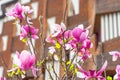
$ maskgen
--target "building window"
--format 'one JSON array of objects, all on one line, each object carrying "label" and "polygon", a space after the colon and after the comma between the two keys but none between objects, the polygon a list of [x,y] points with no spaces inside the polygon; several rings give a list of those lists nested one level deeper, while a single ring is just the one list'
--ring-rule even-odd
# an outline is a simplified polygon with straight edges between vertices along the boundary
[{"label": "building window", "polygon": [[106,14],[101,16],[101,40],[102,42],[107,41],[109,40],[120,36],[120,12],[116,12],[114,13]]}]

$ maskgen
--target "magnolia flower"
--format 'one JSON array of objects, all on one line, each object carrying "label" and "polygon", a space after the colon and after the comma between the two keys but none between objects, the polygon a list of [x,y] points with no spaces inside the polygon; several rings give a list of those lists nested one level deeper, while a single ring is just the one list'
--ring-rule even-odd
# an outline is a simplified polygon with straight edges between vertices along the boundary
[{"label": "magnolia flower", "polygon": [[66,25],[65,27],[64,23],[61,23],[61,25],[57,24],[54,24],[53,27],[53,32],[51,36],[54,37],[59,37],[66,29]]},{"label": "magnolia flower", "polygon": [[83,26],[84,25],[78,25],[80,26],[76,27],[72,30],[72,34],[75,39],[79,42],[82,42],[89,37],[88,36],[89,31],[84,29]]},{"label": "magnolia flower", "polygon": [[112,59],[112,61],[116,61],[118,58],[119,56],[120,58],[120,52],[116,51],[112,51],[108,53],[113,56]]},{"label": "magnolia flower", "polygon": [[6,80],[6,78],[4,77],[0,77],[0,80]]},{"label": "magnolia flower", "polygon": [[19,3],[17,3],[10,13],[6,13],[7,16],[12,16],[16,18],[23,19],[23,14],[26,12],[30,14],[31,12],[32,14],[32,10],[29,9],[31,8],[27,6],[23,6]]},{"label": "magnolia flower", "polygon": [[58,41],[61,45],[63,43],[62,39],[63,33],[66,29],[66,27],[62,22],[61,25],[57,24],[54,24],[53,27],[53,33],[49,35],[46,39],[47,42],[53,42],[51,43],[56,44]]},{"label": "magnolia flower", "polygon": [[92,56],[89,51],[89,50],[84,49],[86,48],[81,48],[78,53],[78,56],[81,57],[82,62],[83,61],[87,60],[87,59],[92,57]]},{"label": "magnolia flower", "polygon": [[117,65],[116,69],[116,73],[114,77],[114,79],[120,80],[120,65]]},{"label": "magnolia flower", "polygon": [[24,27],[23,25],[21,29],[20,40],[25,39],[29,37],[29,38],[38,39],[38,36],[36,34],[38,33],[38,29],[35,29],[35,27],[26,25]]},{"label": "magnolia flower", "polygon": [[83,41],[82,47],[87,49],[92,48],[93,44],[92,43],[89,39],[87,39]]},{"label": "magnolia flower", "polygon": [[57,42],[51,38],[53,37],[49,36],[46,38],[46,42],[52,43],[51,42],[54,44]]},{"label": "magnolia flower", "polygon": [[23,10],[22,7],[20,3],[17,3],[10,13],[6,13],[6,15],[16,17],[14,18],[18,18],[22,19],[23,17],[22,12],[23,14]]},{"label": "magnolia flower", "polygon": [[16,66],[17,64],[21,69],[26,70],[30,69],[35,63],[35,55],[34,54],[30,55],[32,54],[28,52],[29,51],[23,50],[20,55],[19,52],[15,52],[17,53],[18,60],[20,61],[16,62]]},{"label": "magnolia flower", "polygon": [[31,69],[32,69],[33,75],[36,76],[35,72],[36,74],[34,66],[35,62],[35,58],[36,59],[34,54],[32,54],[29,52],[25,50],[24,49],[21,53],[17,52],[16,51],[17,57],[13,62],[14,64],[18,66],[21,70],[25,71]]},{"label": "magnolia flower", "polygon": [[70,39],[68,38],[72,37],[72,30],[68,30],[64,32],[64,39]]},{"label": "magnolia flower", "polygon": [[[87,80],[93,78],[97,78],[97,80],[104,80],[106,79],[102,76],[101,76],[104,70],[106,69],[107,65],[107,61],[105,61],[104,65],[102,67],[99,71],[96,72],[96,70],[92,70],[86,71],[78,64],[77,65],[80,72],[84,74],[84,79]],[[78,76],[79,78],[83,78],[83,76]]]}]

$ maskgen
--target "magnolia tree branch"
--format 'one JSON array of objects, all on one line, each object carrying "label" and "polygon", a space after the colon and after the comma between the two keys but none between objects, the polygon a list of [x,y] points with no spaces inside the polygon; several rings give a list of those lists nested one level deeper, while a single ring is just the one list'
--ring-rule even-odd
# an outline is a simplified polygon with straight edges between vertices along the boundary
[{"label": "magnolia tree branch", "polygon": [[[103,47],[102,43],[103,42],[99,43],[100,49],[100,54],[102,58],[102,66],[104,63],[104,57],[102,47]],[[104,70],[104,74],[105,78],[107,78],[106,75],[106,70]]]},{"label": "magnolia tree branch", "polygon": [[41,45],[42,47],[41,49],[42,53],[41,51],[42,55],[42,59],[45,59],[45,40],[43,36],[43,17],[41,16],[39,17],[40,27],[40,39],[42,44]]}]

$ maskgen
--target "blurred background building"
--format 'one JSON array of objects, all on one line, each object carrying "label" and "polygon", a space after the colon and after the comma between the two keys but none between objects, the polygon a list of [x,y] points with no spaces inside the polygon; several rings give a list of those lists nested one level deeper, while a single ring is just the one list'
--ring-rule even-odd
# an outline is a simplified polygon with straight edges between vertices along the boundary
[{"label": "blurred background building", "polygon": [[[95,65],[93,61],[93,59],[90,59],[84,63],[84,65],[86,69],[93,68],[95,69],[97,65],[98,70],[100,68],[102,64],[102,60],[103,60],[107,59],[109,63],[107,69],[107,73],[112,76],[115,74],[115,70],[116,64],[120,64],[119,60],[116,62],[112,62],[111,56],[109,56],[108,52],[114,50],[120,50],[120,24],[120,0],[0,0],[0,77],[3,76],[3,73],[6,74],[6,69],[11,67],[12,62],[11,57],[12,57],[16,56],[14,55],[16,51],[21,51],[26,48],[24,43],[22,43],[19,39],[20,28],[19,25],[15,26],[16,25],[12,24],[14,22],[13,18],[5,16],[5,12],[10,12],[11,10],[14,6],[16,2],[20,2],[21,4],[30,6],[33,10],[33,15],[32,15],[34,26],[39,29],[40,25],[39,20],[39,16],[43,16],[43,28],[46,33],[45,32],[44,36],[52,32],[52,27],[51,25],[55,23],[59,23],[60,24],[63,19],[65,13],[66,3],[67,5],[67,13],[65,16],[65,23],[68,29],[73,29],[71,28],[75,27],[80,24],[84,24],[85,27],[92,25],[90,32],[91,39],[94,45],[94,46],[91,50],[92,54],[94,55],[93,57],[96,63]],[[40,40],[36,40],[38,41],[34,41],[34,44],[39,52],[41,56],[41,54],[39,50],[41,48],[40,44],[41,46]],[[62,73],[62,70],[58,63],[56,61],[56,67],[57,67],[56,71],[58,72],[61,77]],[[43,79],[48,80],[48,74],[45,70],[45,76],[41,76],[41,80]]]}]

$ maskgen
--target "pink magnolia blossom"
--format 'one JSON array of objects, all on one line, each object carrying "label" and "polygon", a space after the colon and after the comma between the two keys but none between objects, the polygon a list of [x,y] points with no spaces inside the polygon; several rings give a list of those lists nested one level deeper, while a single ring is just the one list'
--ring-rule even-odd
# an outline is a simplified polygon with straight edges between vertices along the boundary
[{"label": "pink magnolia blossom", "polygon": [[90,59],[92,55],[89,50],[89,49],[93,47],[91,46],[93,46],[91,41],[88,39],[86,39],[86,41],[85,39],[81,45],[81,47],[78,52],[78,56],[81,57],[82,60],[84,61],[88,59],[89,57]]},{"label": "pink magnolia blossom", "polygon": [[6,78],[4,77],[0,77],[0,80],[6,80]]},{"label": "pink magnolia blossom", "polygon": [[18,18],[22,19],[23,17],[23,11],[22,7],[20,3],[17,3],[10,13],[6,13],[6,15],[16,17],[14,18]]},{"label": "pink magnolia blossom", "polygon": [[20,55],[19,52],[16,52],[18,57],[19,62],[17,64],[21,69],[26,70],[30,69],[35,63],[35,55],[34,54],[30,55],[32,54],[28,52],[29,51],[23,50]]},{"label": "pink magnolia blossom", "polygon": [[114,77],[114,79],[120,80],[120,65],[117,65],[116,69],[116,73]]},{"label": "pink magnolia blossom", "polygon": [[68,30],[64,32],[64,39],[68,39],[72,37],[72,30]]},{"label": "pink magnolia blossom", "polygon": [[36,76],[35,72],[36,74],[34,66],[35,62],[35,58],[36,59],[34,54],[32,54],[26,50],[23,50],[21,53],[17,52],[16,51],[17,57],[13,62],[13,63],[19,67],[21,69],[26,71],[27,70],[32,69],[33,75]]},{"label": "pink magnolia blossom", "polygon": [[120,58],[120,52],[116,51],[112,51],[108,53],[113,56],[112,59],[112,61],[116,61],[118,58],[119,56]]},{"label": "pink magnolia blossom", "polygon": [[46,41],[51,43],[56,44],[56,42],[59,42],[60,44],[64,43],[62,41],[63,34],[66,29],[66,27],[62,22],[60,26],[59,24],[54,24],[53,27],[53,33],[50,34],[46,39]]},{"label": "pink magnolia blossom", "polygon": [[93,46],[92,42],[88,39],[87,39],[83,41],[82,47],[86,48],[87,49],[94,47]]},{"label": "pink magnolia blossom", "polygon": [[89,50],[84,49],[86,48],[81,48],[78,53],[78,56],[81,57],[82,61],[84,61],[88,59],[89,57],[90,59],[92,55],[90,54]]},{"label": "pink magnolia blossom", "polygon": [[91,27],[87,27],[85,30],[83,27],[83,25],[78,25],[80,26],[76,27],[72,30],[72,34],[73,38],[71,42],[71,44],[73,47],[74,48],[79,48],[83,47],[85,48],[89,48],[93,45],[92,44],[90,40],[88,35],[89,33],[88,29]]},{"label": "pink magnolia blossom", "polygon": [[46,42],[47,42],[55,44],[57,42],[53,39],[52,39],[51,35],[46,38]]},{"label": "pink magnolia blossom", "polygon": [[[99,71],[96,72],[96,70],[91,70],[87,71],[82,68],[79,64],[77,64],[79,71],[84,74],[84,78],[85,80],[87,80],[91,78],[97,78],[97,80],[106,80],[102,75],[103,71],[106,69],[107,65],[107,61],[105,61],[104,65],[102,67]],[[82,76],[78,76],[81,78],[83,78]]]},{"label": "pink magnolia blossom", "polygon": [[73,36],[77,41],[78,42],[82,42],[88,38],[88,35],[89,31],[83,28],[83,25],[78,25],[80,26],[76,27],[72,30],[72,34]]},{"label": "pink magnolia blossom", "polygon": [[23,25],[21,29],[20,40],[27,38],[39,39],[38,38],[38,36],[36,34],[38,33],[38,29],[35,29],[35,27],[26,25],[24,27]]},{"label": "pink magnolia blossom", "polygon": [[23,19],[24,16],[22,15],[26,12],[30,14],[31,12],[32,14],[32,9],[31,11],[29,6],[23,6],[19,3],[16,3],[14,8],[13,8],[11,12],[5,14],[8,16],[12,16],[16,18]]},{"label": "pink magnolia blossom", "polygon": [[64,23],[61,23],[61,25],[57,24],[54,24],[53,27],[53,32],[51,36],[53,37],[57,37],[61,36],[61,35],[66,29],[66,25],[65,27]]}]

